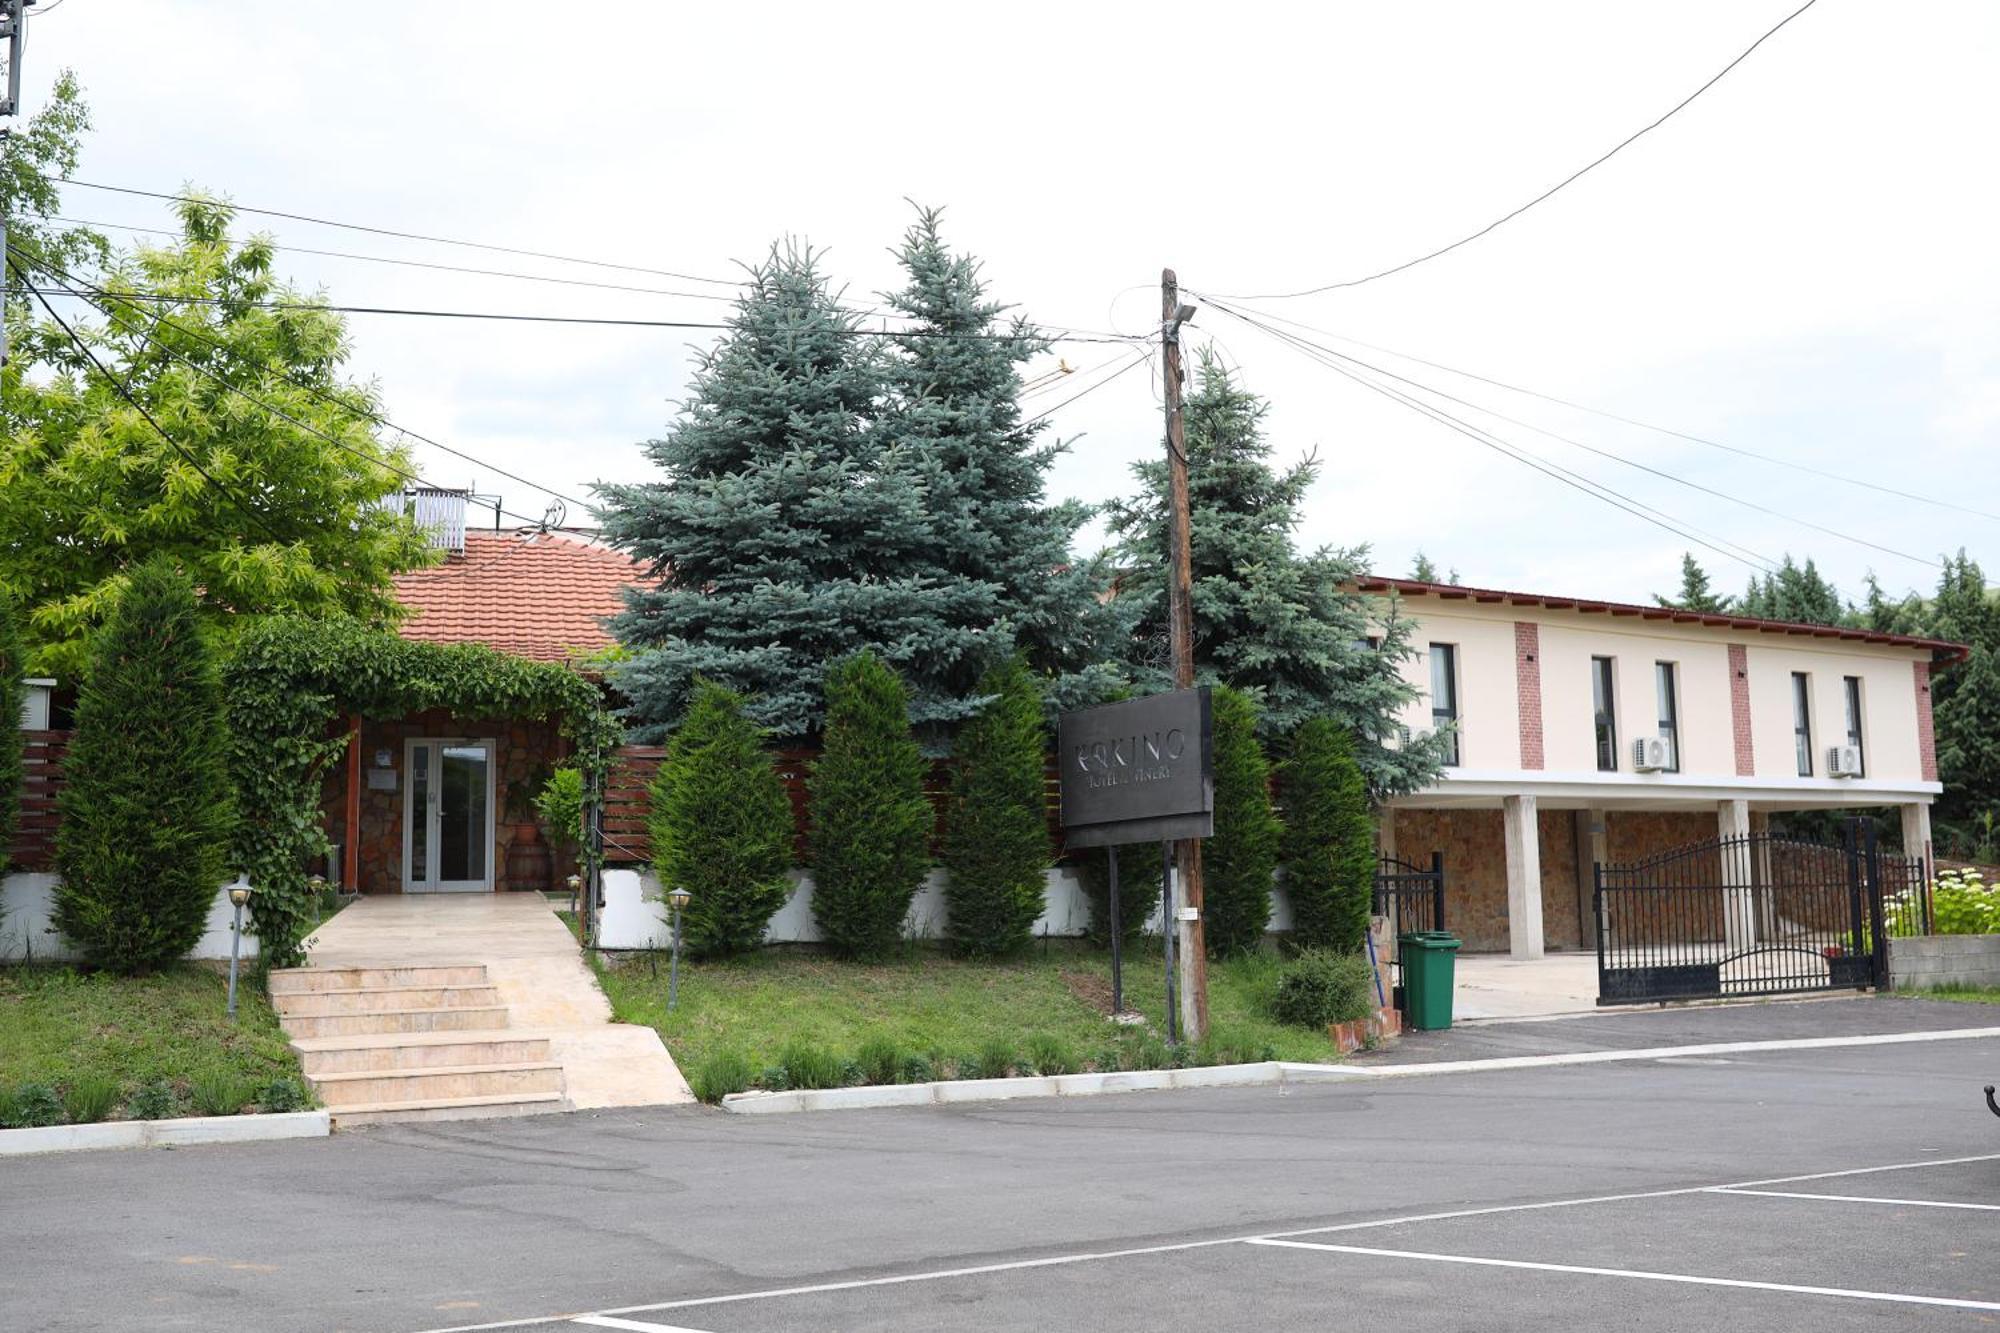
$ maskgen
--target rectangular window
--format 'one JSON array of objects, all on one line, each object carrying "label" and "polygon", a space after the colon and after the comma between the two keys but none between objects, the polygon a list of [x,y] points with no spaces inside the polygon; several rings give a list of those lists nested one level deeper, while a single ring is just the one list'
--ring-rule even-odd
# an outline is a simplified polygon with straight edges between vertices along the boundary
[{"label": "rectangular window", "polygon": [[1857,677],[1849,676],[1844,678],[1844,695],[1847,744],[1854,748],[1862,762],[1857,768],[1857,776],[1865,775],[1865,752],[1863,746],[1861,679]]},{"label": "rectangular window", "polygon": [[1680,769],[1678,742],[1678,719],[1675,664],[1670,662],[1656,662],[1656,689],[1658,710],[1658,733],[1666,749],[1664,771],[1677,773]]},{"label": "rectangular window", "polygon": [[1810,678],[1808,673],[1795,672],[1791,675],[1794,710],[1794,725],[1797,774],[1802,777],[1813,776],[1812,738],[1810,708]]},{"label": "rectangular window", "polygon": [[1593,657],[1592,673],[1597,771],[1613,772],[1618,770],[1617,737],[1614,697],[1613,660],[1607,657]]},{"label": "rectangular window", "polygon": [[[1440,730],[1454,727],[1458,720],[1458,699],[1456,685],[1456,645],[1433,643],[1429,645],[1433,727]],[[1454,729],[1447,743],[1443,764],[1454,766],[1460,764],[1460,747],[1458,737]]]}]

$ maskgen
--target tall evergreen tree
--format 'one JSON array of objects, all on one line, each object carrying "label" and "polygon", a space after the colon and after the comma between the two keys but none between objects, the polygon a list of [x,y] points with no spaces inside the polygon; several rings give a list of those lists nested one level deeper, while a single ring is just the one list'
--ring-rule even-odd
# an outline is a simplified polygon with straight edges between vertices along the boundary
[{"label": "tall evergreen tree", "polygon": [[1926,633],[1926,609],[1921,599],[1911,592],[1900,598],[1893,598],[1886,593],[1876,575],[1871,571],[1865,577],[1865,595],[1861,604],[1850,609],[1848,623],[1874,632],[1919,635]]},{"label": "tall evergreen tree", "polygon": [[1412,571],[1410,577],[1417,581],[1434,583],[1439,581],[1439,572],[1433,561],[1420,549],[1416,554]]},{"label": "tall evergreen tree", "polygon": [[66,758],[57,845],[56,927],[91,963],[123,973],[147,972],[180,958],[197,942],[226,870],[225,849],[232,822],[223,695],[219,667],[198,620],[194,586],[162,556],[132,570],[105,627],[95,636],[77,704],[75,734]]},{"label": "tall evergreen tree", "polygon": [[1329,717],[1309,719],[1296,734],[1278,774],[1285,828],[1280,857],[1294,920],[1292,941],[1298,948],[1326,947],[1348,952],[1362,948],[1372,906],[1374,874],[1377,860],[1376,831],[1365,782],[1353,755],[1352,737]]},{"label": "tall evergreen tree", "polygon": [[1982,568],[1962,550],[1945,559],[1924,631],[1932,637],[1969,645],[1972,653],[1966,662],[1930,675],[1939,774],[1945,788],[1940,799],[1940,814],[1952,821],[1969,820],[2000,805],[2000,605],[1987,589]]},{"label": "tall evergreen tree", "polygon": [[1654,600],[1660,607],[1710,614],[1722,614],[1731,610],[1731,600],[1712,591],[1708,574],[1689,552],[1684,552],[1681,567],[1681,588],[1673,599],[1655,594]]},{"label": "tall evergreen tree", "polygon": [[1209,954],[1220,957],[1252,952],[1262,942],[1271,914],[1273,877],[1277,867],[1281,826],[1271,806],[1269,765],[1258,739],[1258,709],[1255,700],[1245,692],[1225,686],[1215,688],[1212,703],[1214,790],[1214,832],[1202,847],[1204,933]]},{"label": "tall evergreen tree", "polygon": [[650,830],[657,873],[663,885],[687,888],[692,893],[685,924],[688,945],[698,954],[722,955],[746,952],[762,943],[771,917],[783,907],[793,888],[785,873],[792,864],[794,825],[791,803],[758,728],[743,715],[741,698],[715,683],[697,679],[686,716],[674,732],[652,784]]},{"label": "tall evergreen tree", "polygon": [[1046,870],[1053,859],[1047,817],[1045,760],[1048,747],[1040,690],[1023,661],[1018,657],[990,671],[980,686],[989,701],[961,730],[940,858],[946,871],[947,935],[957,953],[978,957],[1002,956],[1027,946],[1046,901]]},{"label": "tall evergreen tree", "polygon": [[889,953],[900,939],[909,907],[927,872],[934,816],[923,786],[926,764],[909,730],[907,693],[895,672],[873,653],[862,652],[837,663],[827,672],[824,747],[809,776],[811,822],[809,840],[814,877],[813,911],[823,937],[838,953],[875,959]]},{"label": "tall evergreen tree", "polygon": [[[1436,775],[1445,750],[1436,736],[1404,736],[1397,713],[1419,696],[1399,669],[1413,655],[1412,624],[1392,603],[1375,603],[1347,586],[1364,568],[1365,550],[1295,553],[1292,542],[1301,504],[1319,468],[1310,455],[1282,473],[1270,466],[1271,447],[1262,432],[1267,403],[1241,387],[1206,349],[1198,354],[1196,391],[1184,403],[1190,491],[1194,640],[1198,680],[1252,690],[1260,697],[1262,732],[1271,738],[1288,734],[1309,717],[1326,712],[1360,738],[1358,757],[1375,793],[1398,794],[1421,787]],[[1165,571],[1167,475],[1164,462],[1135,464],[1141,495],[1109,506],[1122,576],[1120,598],[1133,602],[1140,626],[1130,642],[1134,673],[1151,689],[1167,688]]]},{"label": "tall evergreen tree", "polygon": [[1838,625],[1846,619],[1847,609],[1836,588],[1819,573],[1813,560],[1808,558],[1801,567],[1788,552],[1778,569],[1769,573],[1761,581],[1754,575],[1735,609],[1747,616],[1809,624]]},{"label": "tall evergreen tree", "polygon": [[[1073,558],[1070,545],[1093,507],[1072,500],[1050,504],[1045,497],[1046,473],[1067,446],[1042,439],[1047,423],[1026,420],[1019,402],[1022,366],[1049,346],[1030,325],[990,295],[977,259],[951,249],[941,235],[939,209],[920,209],[896,253],[907,283],[882,299],[912,322],[885,369],[886,392],[876,432],[920,473],[931,540],[925,548],[934,564],[924,572],[940,586],[990,591],[991,600],[964,599],[978,637],[953,659],[928,651],[916,668],[959,699],[975,699],[981,674],[1024,650],[1031,668],[1050,675],[1050,702],[1063,708],[1099,702],[1121,677],[1115,666],[1124,610],[1103,596],[1110,580],[1100,561]],[[915,664],[893,658],[908,678]]]}]

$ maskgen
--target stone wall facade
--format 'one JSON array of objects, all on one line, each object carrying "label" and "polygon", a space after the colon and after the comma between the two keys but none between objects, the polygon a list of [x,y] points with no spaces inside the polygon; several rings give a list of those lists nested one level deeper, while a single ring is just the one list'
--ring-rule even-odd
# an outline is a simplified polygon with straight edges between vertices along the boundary
[{"label": "stone wall facade", "polygon": [[[547,852],[530,803],[552,770],[562,762],[567,750],[555,723],[460,718],[435,710],[398,719],[363,720],[360,758],[364,770],[358,848],[344,853],[356,857],[357,887],[364,893],[402,892],[404,813],[407,797],[406,740],[428,737],[492,738],[495,742],[493,879],[496,890],[546,889],[562,878]],[[330,768],[323,787],[325,825],[331,842],[347,844],[346,807],[348,777],[344,760]],[[373,780],[394,785],[370,785],[368,773],[392,773],[392,778]],[[386,767],[376,762],[384,750],[391,761]]]},{"label": "stone wall facade", "polygon": [[2000,935],[1944,935],[1914,938],[1892,938],[1888,941],[1890,978],[1895,986],[1922,989],[1944,986],[1963,987],[2000,987]]}]

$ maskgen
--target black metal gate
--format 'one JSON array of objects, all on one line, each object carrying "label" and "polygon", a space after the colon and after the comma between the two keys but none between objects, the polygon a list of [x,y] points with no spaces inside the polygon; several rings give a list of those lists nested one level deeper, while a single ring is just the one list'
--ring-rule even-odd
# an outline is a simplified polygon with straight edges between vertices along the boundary
[{"label": "black metal gate", "polygon": [[1389,855],[1379,857],[1374,877],[1374,915],[1389,917],[1393,933],[1399,935],[1407,932],[1445,929],[1445,882],[1442,854],[1434,851],[1428,869]]},{"label": "black metal gate", "polygon": [[1849,821],[1838,845],[1760,834],[1703,841],[1633,863],[1595,866],[1594,905],[1601,1005],[1866,988],[1887,983],[1887,934],[1906,933],[1910,913],[1928,915],[1923,859],[1883,855],[1877,846],[1873,821]]}]

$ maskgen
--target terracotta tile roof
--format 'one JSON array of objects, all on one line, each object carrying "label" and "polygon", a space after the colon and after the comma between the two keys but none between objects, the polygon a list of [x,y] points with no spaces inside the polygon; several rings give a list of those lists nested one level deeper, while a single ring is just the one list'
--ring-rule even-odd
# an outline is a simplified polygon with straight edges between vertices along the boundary
[{"label": "terracotta tile roof", "polygon": [[1941,640],[1846,627],[1763,619],[1730,614],[1710,614],[1653,606],[1472,587],[1364,574],[1352,582],[1362,592],[1435,597],[1441,600],[1572,610],[1576,612],[1726,628],[1772,634],[1857,641],[1931,651],[1933,658],[1947,663],[1962,660],[1969,654],[1968,646]]},{"label": "terracotta tile roof", "polygon": [[439,566],[403,573],[394,582],[396,598],[412,612],[398,630],[407,639],[439,643],[475,642],[533,660],[560,661],[604,648],[613,642],[601,620],[622,609],[621,587],[645,581],[641,567],[621,552],[571,533],[467,531],[465,553],[449,555]]}]

